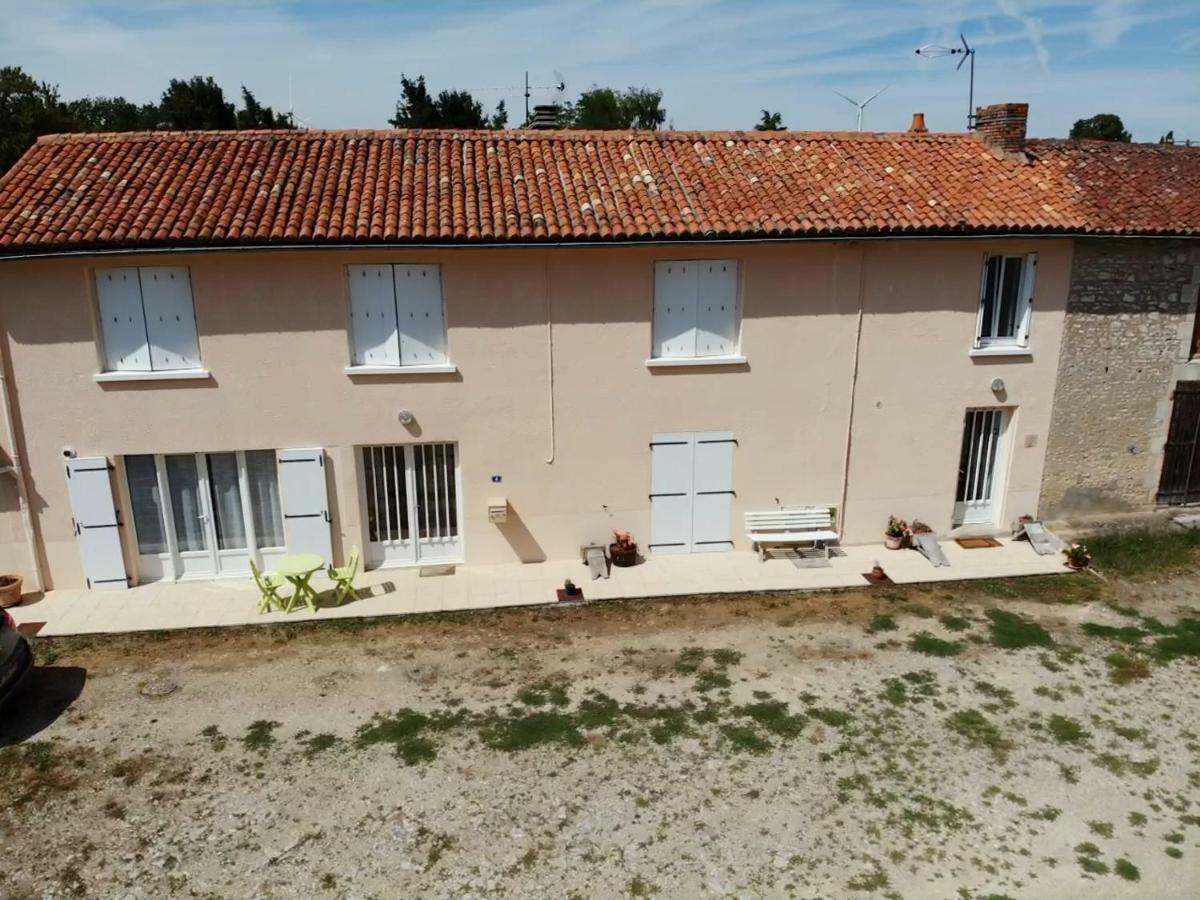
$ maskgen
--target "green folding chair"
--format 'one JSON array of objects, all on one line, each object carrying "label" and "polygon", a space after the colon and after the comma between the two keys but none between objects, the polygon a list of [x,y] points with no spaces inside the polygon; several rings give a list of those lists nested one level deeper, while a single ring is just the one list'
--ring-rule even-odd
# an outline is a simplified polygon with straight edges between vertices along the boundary
[{"label": "green folding chair", "polygon": [[262,573],[252,558],[250,566],[255,582],[261,594],[258,610],[260,614],[267,612],[274,608],[290,612],[290,599],[279,594],[279,589],[286,584],[286,580],[280,576],[270,572]]},{"label": "green folding chair", "polygon": [[353,580],[357,573],[360,561],[360,550],[356,545],[352,550],[347,566],[340,567],[329,567],[327,572],[329,579],[335,583],[334,606],[340,606],[348,596],[356,600],[361,599],[353,585]]}]

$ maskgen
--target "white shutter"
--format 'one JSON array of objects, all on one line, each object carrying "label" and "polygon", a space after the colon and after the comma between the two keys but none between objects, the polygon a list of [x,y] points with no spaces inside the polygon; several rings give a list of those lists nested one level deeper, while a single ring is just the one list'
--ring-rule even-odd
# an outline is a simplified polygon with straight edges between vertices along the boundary
[{"label": "white shutter", "polygon": [[737,316],[738,272],[736,261],[728,260],[697,261],[698,287],[697,338],[696,355],[700,357],[731,355],[735,353],[737,345]]},{"label": "white shutter", "polygon": [[184,267],[141,267],[139,271],[147,335],[149,340],[151,361],[153,370],[171,370],[200,368],[196,323],[188,269]]},{"label": "white shutter", "polygon": [[693,436],[689,433],[654,434],[651,444],[651,530],[649,548],[653,553],[686,553],[691,549],[692,506]]},{"label": "white shutter", "polygon": [[1033,300],[1035,288],[1037,264],[1037,253],[1026,254],[1022,276],[1021,293],[1021,305],[1018,313],[1020,317],[1017,335],[1022,346],[1027,346],[1029,341]]},{"label": "white shutter", "polygon": [[150,371],[151,365],[137,267],[99,269],[95,272],[106,371]]},{"label": "white shutter", "polygon": [[355,365],[400,366],[400,351],[397,337],[396,306],[391,266],[387,265],[348,266],[353,348],[353,361]]},{"label": "white shutter", "polygon": [[733,455],[736,444],[733,433],[723,432],[695,434],[692,488],[694,494],[691,532],[693,552],[727,551],[732,547]]},{"label": "white shutter", "polygon": [[108,462],[104,457],[70,459],[66,463],[66,471],[74,525],[88,587],[93,590],[127,589],[128,584],[121,544],[120,529],[113,500]]},{"label": "white shutter", "polygon": [[277,457],[279,468],[279,484],[288,554],[316,554],[329,564],[332,560],[331,532],[323,449],[319,448],[279,450]]},{"label": "white shutter", "polygon": [[439,265],[394,265],[396,306],[400,339],[400,364],[406,366],[446,363],[446,337]]},{"label": "white shutter", "polygon": [[697,272],[699,264],[689,261],[656,262],[655,269],[653,336],[653,358],[687,358],[696,356],[697,288]]}]

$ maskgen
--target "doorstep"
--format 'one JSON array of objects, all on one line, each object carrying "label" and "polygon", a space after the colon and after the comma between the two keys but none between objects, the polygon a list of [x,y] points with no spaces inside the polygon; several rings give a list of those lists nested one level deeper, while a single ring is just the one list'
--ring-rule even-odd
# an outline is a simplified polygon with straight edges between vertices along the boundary
[{"label": "doorstep", "polygon": [[[879,561],[894,584],[906,584],[1067,573],[1061,555],[1040,557],[1027,542],[1000,539],[1000,547],[966,550],[949,538],[940,542],[951,566],[935,568],[916,550],[887,551],[882,545],[855,545],[842,548],[825,566],[799,568],[787,557],[760,562],[756,553],[739,552],[651,557],[633,568],[612,568],[610,579],[590,580],[586,566],[577,559],[555,560],[535,564],[459,565],[452,575],[420,578],[416,569],[378,569],[362,573],[355,581],[362,598],[337,607],[257,614],[259,595],[250,579],[213,582],[156,583],[119,591],[55,590],[36,601],[9,609],[18,624],[41,623],[40,637],[267,624],[327,619],[381,617],[555,604],[556,591],[568,577],[580,585],[589,601],[772,591],[813,591],[866,586],[863,574]],[[332,584],[319,576],[312,581],[318,592],[331,590]]]}]

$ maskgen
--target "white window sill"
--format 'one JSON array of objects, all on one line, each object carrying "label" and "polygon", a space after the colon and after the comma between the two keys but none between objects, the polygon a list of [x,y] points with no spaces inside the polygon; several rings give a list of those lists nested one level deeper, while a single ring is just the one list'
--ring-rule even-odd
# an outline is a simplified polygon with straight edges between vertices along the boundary
[{"label": "white window sill", "polygon": [[649,368],[687,367],[706,366],[720,366],[743,365],[747,363],[747,358],[740,355],[719,356],[684,358],[652,358],[646,360],[645,365]]},{"label": "white window sill", "polygon": [[438,364],[417,365],[405,366],[389,366],[355,365],[343,367],[345,374],[349,376],[393,376],[435,374],[453,374],[458,372],[457,366],[450,363]]},{"label": "white window sill", "polygon": [[93,379],[99,383],[143,381],[198,380],[212,378],[209,370],[201,368],[189,369],[150,371],[115,371],[96,373]]},{"label": "white window sill", "polygon": [[1027,346],[1011,345],[987,345],[970,349],[969,356],[974,357],[1033,357],[1032,349]]}]

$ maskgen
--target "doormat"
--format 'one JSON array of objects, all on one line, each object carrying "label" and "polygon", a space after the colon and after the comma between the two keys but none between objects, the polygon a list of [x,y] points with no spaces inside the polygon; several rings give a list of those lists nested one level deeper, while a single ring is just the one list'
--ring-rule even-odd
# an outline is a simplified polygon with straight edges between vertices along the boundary
[{"label": "doormat", "polygon": [[435,565],[431,566],[424,566],[419,569],[419,577],[431,577],[452,575],[456,572],[456,565]]},{"label": "doormat", "polygon": [[989,537],[967,537],[954,539],[958,545],[965,549],[980,549],[1002,547],[1001,543],[993,538]]},{"label": "doormat", "polygon": [[820,556],[804,556],[799,554],[788,557],[794,566],[798,569],[810,569],[831,567],[831,562],[825,558],[823,551]]}]

